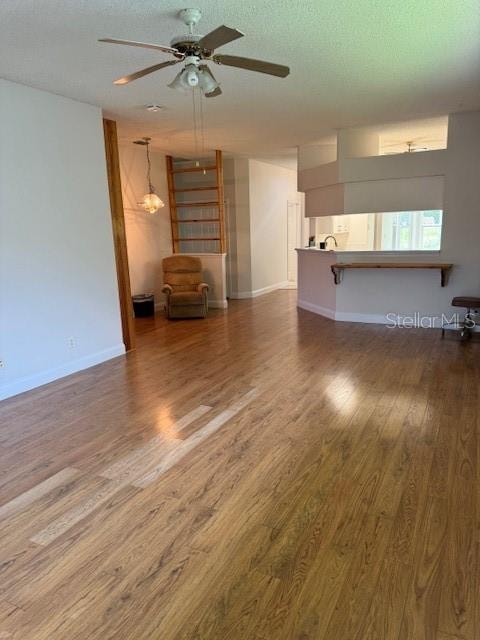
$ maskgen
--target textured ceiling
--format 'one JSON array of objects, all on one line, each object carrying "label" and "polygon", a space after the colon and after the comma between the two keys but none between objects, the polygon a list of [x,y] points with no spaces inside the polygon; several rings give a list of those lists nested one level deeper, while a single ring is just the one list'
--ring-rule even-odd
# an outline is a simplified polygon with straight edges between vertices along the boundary
[{"label": "textured ceiling", "polygon": [[[204,16],[197,29],[202,34],[223,23],[240,29],[246,36],[224,47],[221,52],[260,58],[291,66],[291,75],[285,79],[211,65],[223,89],[223,96],[205,101],[205,147],[282,158],[295,146],[329,135],[337,128],[389,122],[439,115],[454,111],[480,108],[480,3],[476,0],[302,0],[296,3],[289,0],[206,0],[200,5]],[[183,33],[185,28],[175,15],[183,6],[171,1],[127,0],[1,0],[0,5],[0,76],[100,106],[119,121],[122,140],[131,140],[141,135],[152,135],[156,149],[185,154],[193,151],[192,97],[166,88],[179,67],[171,67],[123,87],[113,86],[112,79],[169,58],[155,51],[97,43],[99,37],[113,37],[168,44],[172,36]],[[158,102],[166,108],[150,114],[142,106]]]}]

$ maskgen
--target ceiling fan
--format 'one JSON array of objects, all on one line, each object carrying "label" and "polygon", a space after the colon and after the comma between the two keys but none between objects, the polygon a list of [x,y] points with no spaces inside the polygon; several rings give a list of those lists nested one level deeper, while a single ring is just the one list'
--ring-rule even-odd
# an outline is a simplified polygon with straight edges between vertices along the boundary
[{"label": "ceiling fan", "polygon": [[385,152],[385,155],[396,155],[400,153],[412,153],[426,151],[430,148],[426,146],[420,146],[416,143],[425,138],[417,138],[416,141],[412,140],[404,142],[394,142],[385,146],[388,147],[397,147],[401,145],[405,145],[406,149],[402,152],[396,150],[394,151],[389,151]]},{"label": "ceiling fan", "polygon": [[183,62],[185,66],[168,86],[175,89],[184,90],[199,86],[206,97],[215,97],[222,93],[219,84],[210,69],[205,62],[213,62],[217,64],[239,68],[284,78],[289,75],[290,71],[289,67],[260,60],[230,55],[215,54],[215,49],[244,36],[242,32],[224,25],[220,26],[204,36],[193,33],[193,29],[198,23],[202,15],[199,9],[187,8],[179,12],[179,18],[188,26],[189,34],[173,38],[169,46],[108,38],[99,39],[100,42],[119,44],[151,49],[174,55],[174,59],[159,63],[120,78],[113,82],[117,85],[123,85],[159,70]]}]

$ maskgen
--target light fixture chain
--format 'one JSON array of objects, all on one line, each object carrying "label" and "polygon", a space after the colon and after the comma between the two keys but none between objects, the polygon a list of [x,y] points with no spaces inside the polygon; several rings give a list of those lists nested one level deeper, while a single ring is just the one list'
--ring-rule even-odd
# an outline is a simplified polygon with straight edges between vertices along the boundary
[{"label": "light fixture chain", "polygon": [[151,182],[151,162],[149,148],[149,143],[147,140],[146,144],[147,166],[147,178],[149,193],[154,193],[154,188]]},{"label": "light fixture chain", "polygon": [[198,156],[198,127],[197,108],[195,92],[195,86],[192,89],[192,102],[193,114],[194,136],[195,156]]},{"label": "light fixture chain", "polygon": [[202,93],[200,91],[200,117],[201,135],[202,151],[202,155],[205,156],[206,150],[205,137],[205,133],[204,110],[204,97]]}]

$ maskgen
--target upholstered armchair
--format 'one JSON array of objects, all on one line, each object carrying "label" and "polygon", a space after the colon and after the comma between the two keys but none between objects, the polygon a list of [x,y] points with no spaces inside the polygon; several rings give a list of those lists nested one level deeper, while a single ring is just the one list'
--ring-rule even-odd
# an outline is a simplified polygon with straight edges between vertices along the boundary
[{"label": "upholstered armchair", "polygon": [[208,285],[202,281],[202,264],[199,258],[180,254],[164,258],[162,262],[163,270],[164,286],[162,290],[166,297],[165,311],[168,318],[206,317],[208,309]]}]

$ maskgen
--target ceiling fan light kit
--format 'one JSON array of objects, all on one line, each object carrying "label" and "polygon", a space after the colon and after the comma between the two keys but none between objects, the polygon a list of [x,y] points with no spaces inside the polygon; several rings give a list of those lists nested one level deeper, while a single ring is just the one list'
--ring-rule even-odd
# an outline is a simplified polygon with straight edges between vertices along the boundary
[{"label": "ceiling fan light kit", "polygon": [[165,61],[120,78],[113,82],[117,85],[124,85],[151,73],[183,61],[184,66],[182,70],[168,86],[181,91],[192,89],[198,86],[206,97],[216,97],[222,93],[219,85],[212,72],[205,62],[212,62],[219,65],[223,65],[266,74],[284,78],[289,75],[289,67],[260,60],[238,56],[224,55],[216,55],[213,51],[245,35],[236,29],[222,25],[204,36],[192,33],[202,16],[201,10],[194,8],[188,8],[180,11],[178,15],[188,28],[189,33],[182,36],[173,37],[169,46],[108,38],[101,39],[100,42],[125,45],[150,49],[173,55],[175,59]]}]

